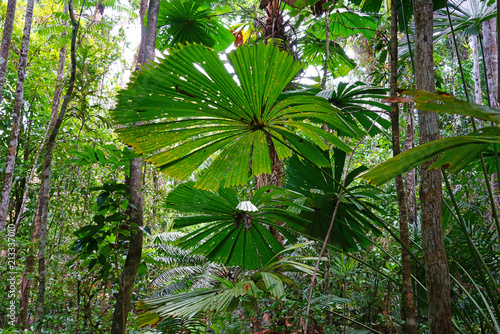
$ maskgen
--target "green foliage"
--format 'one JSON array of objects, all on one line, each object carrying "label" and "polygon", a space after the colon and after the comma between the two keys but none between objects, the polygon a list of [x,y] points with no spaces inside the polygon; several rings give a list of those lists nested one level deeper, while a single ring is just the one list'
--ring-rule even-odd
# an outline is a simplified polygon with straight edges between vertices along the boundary
[{"label": "green foliage", "polygon": [[170,176],[180,179],[186,178],[216,152],[220,152],[212,163],[201,175],[195,186],[204,189],[214,189],[246,184],[249,175],[271,174],[270,145],[276,150],[279,160],[288,157],[296,150],[319,166],[328,165],[328,161],[312,143],[295,134],[294,130],[299,130],[310,138],[320,147],[326,148],[324,139],[346,150],[350,150],[337,137],[304,121],[312,118],[328,124],[331,129],[338,129],[347,135],[356,136],[361,132],[355,126],[344,121],[337,110],[322,98],[293,96],[276,103],[279,95],[302,67],[289,55],[270,45],[242,46],[229,54],[229,61],[236,75],[231,75],[216,53],[200,45],[192,45],[175,50],[153,69],[143,71],[136,75],[128,89],[120,93],[119,100],[114,116],[118,123],[130,125],[138,121],[155,121],[143,125],[133,126],[118,130],[121,139],[135,148]]},{"label": "green foliage", "polygon": [[[123,184],[106,184],[101,187],[93,188],[102,191],[96,199],[96,205],[92,208],[94,212],[93,223],[85,226],[77,230],[74,234],[77,239],[72,248],[75,254],[85,260],[84,263],[91,271],[98,262],[101,268],[100,278],[104,278],[108,276],[111,270],[119,265],[115,261],[119,256],[121,262],[123,253],[127,247],[129,234],[128,226],[126,225],[127,217],[125,213],[128,206],[128,196],[126,193],[127,186]],[[118,256],[115,252],[119,252]]]},{"label": "green foliage", "polygon": [[[253,196],[252,201],[258,211],[253,212],[237,209],[239,201],[234,192],[227,188],[222,188],[216,193],[197,189],[192,182],[180,185],[167,196],[167,206],[187,215],[174,218],[174,228],[181,228],[195,225],[203,224],[195,230],[182,237],[177,241],[177,245],[186,249],[194,249],[194,254],[201,254],[211,261],[231,266],[240,266],[246,269],[259,269],[284,248],[266,226],[271,226],[278,230],[288,241],[293,243],[296,239],[287,229],[302,230],[307,221],[279,207],[281,205],[291,204],[282,190],[271,186],[263,187]],[[285,222],[286,226],[280,226],[281,220]]]},{"label": "green foliage", "polygon": [[[332,167],[326,167],[319,170],[307,162],[295,156],[289,159],[286,170],[288,176],[284,187],[305,197],[295,200],[309,210],[298,209],[300,216],[308,221],[306,228],[300,231],[302,235],[323,241],[330,225],[335,206],[338,200],[340,187],[346,162],[346,153],[335,148],[332,160]],[[373,210],[381,210],[375,206],[370,204],[368,199],[378,199],[380,193],[370,186],[361,187],[351,184],[355,177],[367,168],[362,166],[347,174],[345,187],[351,191],[351,195],[344,194],[339,206],[337,214],[328,244],[347,250],[358,250],[358,245],[362,247],[372,244],[369,238],[369,231],[377,236],[381,234],[378,229],[372,222],[372,212],[363,209],[355,199],[365,202]],[[328,157],[328,152],[323,153]]]},{"label": "green foliage", "polygon": [[303,272],[311,275],[314,268],[305,263],[316,260],[316,258],[291,255],[285,255],[285,253],[309,245],[302,243],[281,251],[282,259],[272,259],[262,268],[253,273],[249,272],[244,276],[233,280],[220,277],[216,278],[219,283],[219,287],[185,292],[146,299],[136,303],[136,307],[139,312],[139,324],[142,326],[156,324],[163,318],[170,317],[185,319],[190,319],[196,316],[202,316],[207,320],[233,310],[237,308],[240,303],[246,303],[254,307],[257,299],[267,294],[278,300],[284,297],[284,284],[296,284],[290,277],[286,276],[283,272]]},{"label": "green foliage", "polygon": [[[440,154],[444,153],[430,168],[435,169],[444,168],[452,172],[459,171],[468,165],[492,144],[500,144],[500,132],[498,127],[486,127],[465,136],[459,136],[437,140],[424,144],[403,153],[364,173],[362,177],[377,185],[383,184],[396,176],[414,168]],[[468,102],[458,100],[446,94],[436,94],[419,91],[405,91],[404,93],[417,96],[411,99],[401,98],[404,102],[416,101],[416,106],[419,110],[441,112],[473,117],[497,123],[500,121],[498,110],[483,106],[479,106]],[[396,97],[396,102],[401,99]],[[393,101],[389,97],[388,101]]]},{"label": "green foliage", "polygon": [[224,8],[217,11],[212,10],[209,4],[198,0],[193,1],[179,0],[163,1],[160,4],[160,10],[158,20],[158,27],[157,46],[159,50],[163,51],[168,48],[173,47],[178,47],[179,44],[194,43],[198,43],[212,48],[217,51],[224,51],[235,39],[224,23],[220,20],[219,15],[227,13],[231,9]]}]

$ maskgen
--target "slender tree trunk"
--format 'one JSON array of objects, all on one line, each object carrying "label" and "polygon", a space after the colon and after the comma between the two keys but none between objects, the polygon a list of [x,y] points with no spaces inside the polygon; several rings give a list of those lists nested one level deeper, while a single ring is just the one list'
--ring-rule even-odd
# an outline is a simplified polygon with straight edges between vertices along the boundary
[{"label": "slender tree trunk", "polygon": [[[401,247],[402,269],[402,275],[404,295],[406,320],[406,332],[410,334],[417,334],[416,324],[415,307],[412,285],[411,270],[411,257],[404,247]],[[391,61],[390,92],[391,97],[397,97],[398,61],[398,41],[396,0],[391,0],[391,47],[390,51]],[[399,214],[400,237],[402,241],[409,250],[410,246],[406,197],[402,175],[398,175],[395,179],[398,202]],[[392,142],[393,150],[393,157],[401,153],[400,145],[399,114],[399,108],[398,103],[391,103]]]},{"label": "slender tree trunk", "polygon": [[[26,197],[28,193],[29,189],[39,157],[45,145],[48,135],[52,133],[57,120],[59,105],[64,84],[62,79],[64,68],[66,53],[66,46],[61,48],[59,56],[57,80],[52,107],[51,119],[50,120],[45,135],[34,162],[26,187],[21,207],[21,213],[16,220],[16,230],[18,229],[21,218],[22,211],[26,202]],[[31,280],[28,278],[34,269],[35,258],[33,254],[29,254],[26,263],[24,272],[21,279],[20,316],[19,324],[26,325],[27,310],[29,301],[29,292],[31,284]],[[34,242],[40,238],[40,221],[35,220],[31,241]],[[39,195],[43,194],[43,182],[39,191]],[[37,214],[39,209],[37,204]]]},{"label": "slender tree trunk", "polygon": [[[38,293],[36,307],[36,322],[38,325],[35,330],[35,334],[40,334],[42,330],[42,324],[45,313],[44,303],[46,283],[46,273],[45,268],[48,209],[50,197],[50,184],[53,155],[57,135],[62,123],[74,90],[76,75],[76,43],[79,24],[76,20],[73,10],[73,2],[70,0],[68,6],[72,27],[71,54],[71,73],[68,86],[62,105],[47,142],[45,157],[43,165],[37,210],[34,225],[34,231],[39,230],[39,249],[38,258],[39,278]],[[61,97],[57,85],[56,87],[54,100]]]},{"label": "slender tree trunk", "polygon": [[481,81],[480,79],[479,56],[479,49],[480,47],[477,38],[479,37],[475,36],[472,36],[472,40],[473,60],[473,72],[475,92],[475,103],[481,105],[482,103]]},{"label": "slender tree trunk", "polygon": [[[129,216],[130,236],[129,247],[120,282],[120,288],[115,306],[111,331],[112,334],[125,334],[127,317],[131,307],[132,294],[137,273],[141,260],[143,240],[143,233],[141,229],[143,225],[143,203],[142,180],[142,168],[143,164],[141,158],[136,158],[131,161],[130,168],[130,176],[128,180],[128,192],[130,196]],[[159,0],[150,0],[148,8],[148,15],[145,33],[142,37],[145,41],[141,42],[141,46],[139,52],[139,64],[144,64],[153,61],[155,54],[158,15],[160,2]],[[141,0],[141,16],[144,9],[146,0]],[[142,45],[144,48],[144,58],[141,59],[142,49]],[[144,22],[143,16],[140,22]]]},{"label": "slender tree trunk", "polygon": [[[4,179],[0,204],[0,231],[5,230],[7,216],[14,172],[16,154],[19,136],[19,130],[22,112],[24,108],[24,85],[25,81],[31,28],[33,16],[34,0],[29,0],[27,4],[25,22],[22,41],[20,58],[19,60],[18,75],[13,112],[12,117],[11,130],[8,147],[5,169]],[[3,40],[2,42],[2,51],[3,49]]]},{"label": "slender tree trunk", "polygon": [[[416,202],[416,175],[415,168],[405,173],[405,192],[407,195],[407,209],[408,219],[409,225],[415,228],[416,224]],[[407,151],[413,148],[415,140],[414,138],[415,134],[415,124],[414,103],[408,103],[406,118],[406,131],[405,136],[404,151]]]},{"label": "slender tree trunk", "polygon": [[325,54],[326,52],[325,62],[324,67],[325,65],[323,76],[321,83],[321,86],[322,90],[326,90],[326,85],[328,72],[330,53],[330,33],[329,12],[329,7],[325,12],[325,22],[326,36],[325,41],[326,47]]},{"label": "slender tree trunk", "polygon": [[66,46],[64,46],[60,49],[59,56],[57,78],[55,91],[51,109],[51,117],[48,125],[43,139],[36,156],[31,170],[30,175],[26,184],[24,193],[20,207],[19,214],[16,219],[15,225],[17,231],[26,202],[29,190],[33,176],[37,167],[38,160],[45,145],[48,136],[52,130],[57,119],[57,113],[59,109],[60,101],[64,85],[63,77],[64,71],[65,62],[66,54]]},{"label": "slender tree trunk", "polygon": [[483,22],[483,40],[485,57],[485,63],[487,79],[487,83],[489,88],[491,107],[495,108],[499,108],[497,85],[498,75],[498,58],[496,36],[496,18]]},{"label": "slender tree trunk", "polygon": [[[436,159],[424,163],[421,167],[421,181],[420,188],[422,245],[425,269],[428,305],[429,334],[445,334],[454,333],[451,316],[450,284],[448,263],[443,242],[442,221],[442,178],[440,170],[427,170]],[[415,66],[416,88],[431,92],[435,92],[434,81],[433,56],[433,40],[432,36],[433,28],[433,7],[432,0],[415,0],[413,4],[414,8],[416,37],[415,42],[416,51]],[[422,144],[439,139],[439,130],[438,113],[419,111],[420,144]]]},{"label": "slender tree trunk", "polygon": [[14,22],[15,18],[15,14],[16,4],[17,0],[8,0],[7,8],[5,18],[3,29],[3,33],[1,46],[0,53],[0,104],[3,99],[3,93],[9,57],[11,40]]}]

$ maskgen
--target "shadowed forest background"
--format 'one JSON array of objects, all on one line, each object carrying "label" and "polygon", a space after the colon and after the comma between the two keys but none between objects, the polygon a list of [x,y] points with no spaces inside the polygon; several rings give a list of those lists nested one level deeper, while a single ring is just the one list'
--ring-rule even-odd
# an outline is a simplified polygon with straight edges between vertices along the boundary
[{"label": "shadowed forest background", "polygon": [[292,0],[230,1],[144,0],[129,2],[89,0],[10,0],[0,3],[2,42],[0,52],[0,255],[0,333],[354,333],[500,333],[500,230],[498,68],[497,3],[484,0]]}]

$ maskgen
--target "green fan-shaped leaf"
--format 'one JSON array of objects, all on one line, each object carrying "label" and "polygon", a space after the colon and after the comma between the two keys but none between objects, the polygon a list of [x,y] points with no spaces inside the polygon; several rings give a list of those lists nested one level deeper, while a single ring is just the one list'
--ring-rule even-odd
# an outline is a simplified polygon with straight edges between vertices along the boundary
[{"label": "green fan-shaped leaf", "polygon": [[[287,202],[273,197],[271,193],[275,192],[279,199],[283,190],[273,191],[264,197],[259,193],[259,210],[255,212],[246,212],[237,209],[238,201],[232,189],[222,188],[216,193],[195,188],[193,182],[180,185],[168,194],[166,203],[168,208],[175,209],[183,213],[198,213],[195,215],[177,217],[174,221],[174,227],[184,227],[206,223],[180,238],[176,243],[180,248],[193,249],[193,254],[199,254],[205,256],[208,260],[221,263],[230,266],[239,266],[249,269],[260,268],[281,251],[283,247],[266,226],[273,226],[290,241],[296,240],[285,228],[301,229],[308,222],[283,209],[274,207],[275,203],[283,205]],[[282,226],[277,223],[283,220],[287,226]]]},{"label": "green fan-shaped leaf", "polygon": [[[344,120],[338,110],[322,98],[313,96],[303,97],[291,96],[277,103],[281,93],[302,67],[292,56],[270,45],[244,46],[239,47],[228,55],[230,65],[236,74],[231,75],[217,53],[201,45],[189,45],[177,50],[172,49],[167,57],[153,67],[136,74],[128,88],[120,92],[117,107],[112,115],[117,122],[128,126],[117,131],[124,142],[132,146],[170,176],[180,179],[186,178],[211,157],[216,157],[206,171],[200,175],[197,187],[204,189],[215,189],[246,184],[249,175],[272,174],[268,148],[272,142],[280,159],[289,157],[294,150],[322,167],[329,164],[310,141],[298,136],[293,130],[304,129],[303,123],[308,123],[308,119],[318,120],[322,123],[331,124],[344,134],[356,137],[363,132],[351,123]],[[319,126],[307,128],[317,142],[319,137],[331,139],[332,135]],[[337,143],[339,147],[347,150],[348,146]],[[146,124],[132,126],[141,120]]]},{"label": "green fan-shaped leaf", "polygon": [[[285,188],[304,195],[303,205],[312,209],[311,211],[301,210],[299,216],[309,221],[306,227],[301,233],[316,240],[323,240],[328,230],[339,194],[339,186],[331,180],[335,178],[341,184],[346,155],[342,151],[334,149],[333,167],[325,167],[319,170],[306,161],[294,156],[288,160],[286,172],[288,176],[285,184]],[[364,246],[370,243],[366,234],[370,231],[378,235],[379,231],[371,222],[371,213],[360,208],[349,195],[344,195],[339,207],[328,244],[348,250],[357,249],[358,245]],[[359,188],[351,188],[351,193],[359,199],[373,196]],[[349,174],[345,185],[348,189],[353,177],[362,170],[356,170]],[[323,152],[328,157],[328,151]]]},{"label": "green fan-shaped leaf", "polygon": [[[387,89],[378,87],[370,87],[362,82],[358,82],[351,84],[340,82],[335,89],[322,91],[316,95],[326,98],[330,103],[344,111],[344,117],[353,121],[356,119],[364,129],[368,131],[372,136],[382,132],[379,126],[387,130],[391,125],[389,121],[382,117],[379,117],[375,111],[367,108],[374,107],[379,112],[383,111],[390,112],[390,107],[380,102],[378,102],[386,97]],[[372,126],[374,121],[379,124],[377,126]]]},{"label": "green fan-shaped leaf", "polygon": [[221,14],[227,13],[227,11],[216,11],[212,10],[209,4],[206,4],[201,1],[174,0],[170,1],[162,1],[160,5],[160,10],[158,20],[158,31],[157,46],[162,51],[169,47],[177,47],[178,44],[197,43],[213,48],[217,51],[223,51],[235,40],[234,36],[218,17]]}]

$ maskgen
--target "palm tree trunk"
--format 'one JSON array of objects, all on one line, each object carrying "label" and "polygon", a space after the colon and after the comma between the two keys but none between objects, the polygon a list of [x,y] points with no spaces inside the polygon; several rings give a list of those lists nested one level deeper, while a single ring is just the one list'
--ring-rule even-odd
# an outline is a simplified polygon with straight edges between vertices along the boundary
[{"label": "palm tree trunk", "polygon": [[[42,325],[45,312],[44,303],[46,280],[45,262],[48,212],[48,208],[50,197],[50,182],[54,149],[58,132],[63,121],[74,89],[76,78],[76,43],[79,24],[75,19],[73,11],[73,2],[70,0],[68,6],[70,17],[72,24],[71,57],[71,73],[68,87],[62,105],[47,142],[45,157],[43,165],[37,210],[33,229],[39,231],[39,245],[38,262],[39,280],[37,301],[36,308],[36,323],[38,324],[35,330],[35,334],[40,334],[42,330]],[[56,87],[54,100],[61,97],[58,94],[58,87]]]},{"label": "palm tree trunk", "polygon": [[[129,216],[130,238],[128,251],[120,281],[120,288],[115,306],[111,331],[112,334],[125,334],[127,317],[131,307],[132,294],[137,273],[141,260],[143,240],[143,234],[141,228],[143,225],[143,203],[142,180],[142,158],[134,158],[130,164],[130,176],[128,180],[128,192],[130,196]],[[145,34],[141,35],[141,49],[143,46],[144,58],[141,59],[142,51],[140,48],[138,63],[143,65],[154,60],[158,17],[160,0],[150,0],[149,5]],[[147,0],[141,1],[141,15],[143,15]],[[144,24],[144,16],[141,16],[141,23]]]},{"label": "palm tree trunk", "polygon": [[16,4],[17,0],[8,0],[7,9],[5,15],[5,19],[3,29],[3,33],[1,46],[0,53],[0,104],[3,99],[3,92],[8,64],[8,60],[10,51],[10,47],[15,15]]},{"label": "palm tree trunk", "polygon": [[[0,204],[0,231],[5,230],[7,216],[14,172],[16,151],[18,146],[19,132],[22,111],[24,107],[24,88],[28,55],[31,28],[33,17],[34,0],[29,0],[27,3],[24,29],[21,47],[21,52],[19,61],[18,74],[12,118],[11,129],[6,160],[4,179]],[[3,40],[2,42],[2,51],[3,49]]]},{"label": "palm tree trunk", "polygon": [[[427,170],[435,159],[422,164],[420,190],[422,243],[426,280],[428,306],[429,334],[445,334],[454,333],[451,316],[450,284],[448,263],[444,246],[442,227],[442,178],[440,170]],[[415,47],[415,70],[416,88],[431,92],[435,92],[434,81],[433,50],[433,16],[428,14],[433,12],[432,0],[417,0],[413,2],[416,32]],[[439,139],[439,125],[437,113],[421,111],[419,109],[420,144]]]},{"label": "palm tree trunk", "polygon": [[[411,267],[411,256],[403,246],[401,252],[402,264],[402,275],[406,316],[406,332],[410,334],[417,334],[414,297],[412,288]],[[391,46],[390,50],[391,62],[390,91],[390,97],[397,97],[398,63],[398,51],[397,47],[398,43],[396,0],[391,0]],[[399,214],[400,238],[407,248],[410,249],[407,207],[406,197],[402,174],[395,177]],[[401,153],[400,145],[399,114],[399,108],[398,103],[391,103],[392,142],[393,152],[393,157]]]}]

